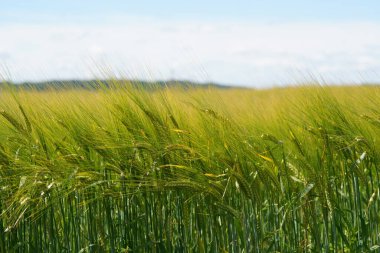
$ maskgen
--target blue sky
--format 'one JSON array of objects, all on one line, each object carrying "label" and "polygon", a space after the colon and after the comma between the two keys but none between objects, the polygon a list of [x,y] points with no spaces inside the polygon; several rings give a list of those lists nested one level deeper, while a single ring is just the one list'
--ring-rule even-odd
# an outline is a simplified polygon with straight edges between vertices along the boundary
[{"label": "blue sky", "polygon": [[[40,14],[50,16],[49,18],[41,17],[40,19],[59,21],[63,19],[69,22],[72,16],[82,17],[82,20],[93,20],[99,17],[105,17],[109,15],[143,16],[148,17],[171,19],[190,19],[194,18],[209,19],[250,20],[267,21],[271,22],[276,21],[288,22],[289,21],[308,21],[312,20],[323,21],[346,20],[351,21],[355,20],[362,21],[379,21],[380,2],[375,0],[365,0],[361,1],[353,0],[291,0],[285,1],[279,0],[275,1],[271,0],[250,0],[242,1],[211,0],[207,1],[203,0],[181,1],[172,0],[150,1],[133,1],[111,0],[106,1],[92,0],[67,0],[63,1],[39,0],[30,1],[26,0],[3,0],[1,3],[2,22],[27,21],[29,18],[33,20],[39,20]],[[22,17],[26,13],[27,17]]]},{"label": "blue sky", "polygon": [[1,0],[0,5],[0,34],[8,40],[0,42],[0,76],[16,81],[79,78],[83,79],[101,75],[96,66],[102,68],[106,66],[118,74],[132,78],[151,79],[189,79],[197,81],[208,81],[257,87],[315,80],[330,82],[371,82],[380,81],[380,1],[329,0],[253,1],[197,1],[126,1],[110,0],[106,1],[86,0],[47,1]]}]

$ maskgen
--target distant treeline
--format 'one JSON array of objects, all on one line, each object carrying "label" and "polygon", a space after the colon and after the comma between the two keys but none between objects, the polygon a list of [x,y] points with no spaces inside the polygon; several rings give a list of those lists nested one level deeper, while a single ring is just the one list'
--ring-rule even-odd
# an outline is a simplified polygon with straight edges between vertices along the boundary
[{"label": "distant treeline", "polygon": [[231,88],[231,86],[218,84],[209,82],[207,83],[201,83],[189,81],[170,80],[168,81],[150,81],[134,80],[112,79],[107,80],[57,80],[38,82],[24,82],[20,83],[8,82],[4,82],[0,84],[0,87],[10,87],[18,89],[20,88],[25,89],[37,90],[56,89],[71,89],[76,88],[89,90],[94,89],[115,87],[132,86],[138,88],[151,89],[155,89],[165,87],[180,87],[184,88],[201,87],[205,87],[227,88]]}]

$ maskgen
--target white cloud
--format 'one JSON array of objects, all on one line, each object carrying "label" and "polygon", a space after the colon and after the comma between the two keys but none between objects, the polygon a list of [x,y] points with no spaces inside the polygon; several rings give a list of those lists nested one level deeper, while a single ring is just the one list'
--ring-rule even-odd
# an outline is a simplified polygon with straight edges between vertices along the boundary
[{"label": "white cloud", "polygon": [[116,71],[120,71],[133,78],[156,79],[191,79],[201,81],[214,81],[233,84],[244,84],[256,86],[300,81],[311,74],[315,76],[322,75],[326,81],[340,82],[380,81],[377,72],[380,68],[380,24],[372,23],[298,23],[276,24],[213,22],[178,22],[129,20],[123,23],[91,26],[87,24],[42,24],[38,25],[18,24],[0,25],[0,32],[6,40],[2,40],[0,51],[0,63],[8,67],[14,81],[66,78],[90,78],[97,72],[96,65],[101,66],[107,65]]}]

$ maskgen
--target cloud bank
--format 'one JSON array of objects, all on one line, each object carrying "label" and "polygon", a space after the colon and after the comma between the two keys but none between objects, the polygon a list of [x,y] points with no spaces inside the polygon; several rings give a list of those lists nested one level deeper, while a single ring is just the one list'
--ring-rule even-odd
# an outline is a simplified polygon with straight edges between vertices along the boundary
[{"label": "cloud bank", "polygon": [[107,73],[107,68],[126,77],[152,80],[157,79],[186,79],[198,81],[213,81],[227,84],[260,87],[306,81],[312,79],[333,83],[370,82],[380,81],[380,24],[367,22],[303,23],[287,23],[219,22],[168,22],[157,20],[139,20],[135,19],[113,24],[100,24],[96,25],[84,24],[0,24],[1,41],[0,46],[0,74],[15,81],[84,78],[100,77],[102,70]]}]

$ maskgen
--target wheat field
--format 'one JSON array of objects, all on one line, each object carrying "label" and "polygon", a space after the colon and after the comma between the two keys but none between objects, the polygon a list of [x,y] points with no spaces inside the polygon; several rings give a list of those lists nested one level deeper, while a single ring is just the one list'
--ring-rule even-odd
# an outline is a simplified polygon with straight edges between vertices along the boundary
[{"label": "wheat field", "polygon": [[147,89],[127,85],[122,87],[115,82],[112,88],[47,90],[41,91],[5,88],[0,93],[0,252],[367,252],[380,250],[379,168],[380,164],[380,86],[367,86],[320,87],[316,85],[259,90],[236,88],[225,89],[215,88],[178,87]]}]

